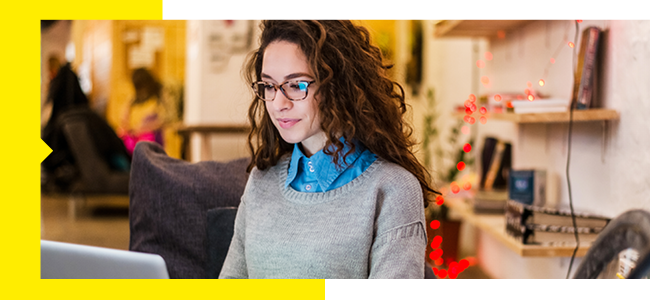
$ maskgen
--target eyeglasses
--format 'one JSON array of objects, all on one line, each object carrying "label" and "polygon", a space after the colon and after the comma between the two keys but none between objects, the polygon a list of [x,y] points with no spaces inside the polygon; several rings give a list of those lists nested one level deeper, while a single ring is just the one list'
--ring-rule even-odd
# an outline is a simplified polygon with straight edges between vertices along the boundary
[{"label": "eyeglasses", "polygon": [[257,96],[261,99],[265,101],[273,101],[275,98],[277,90],[280,89],[283,94],[291,101],[298,101],[303,100],[307,97],[308,93],[308,86],[316,82],[314,81],[289,81],[285,82],[280,85],[275,84],[263,81],[258,81],[253,83],[252,83],[251,87]]}]

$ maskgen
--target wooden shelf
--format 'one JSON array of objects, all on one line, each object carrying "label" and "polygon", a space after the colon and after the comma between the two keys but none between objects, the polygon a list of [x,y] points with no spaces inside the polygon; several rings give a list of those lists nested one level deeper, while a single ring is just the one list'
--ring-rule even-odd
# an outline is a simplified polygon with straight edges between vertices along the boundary
[{"label": "wooden shelf", "polygon": [[[459,214],[463,220],[470,224],[487,233],[519,255],[523,257],[571,257],[575,248],[574,246],[551,246],[525,245],[515,239],[507,234],[505,229],[506,225],[504,215],[496,214],[475,214],[464,198],[456,198],[446,197],[444,205],[448,207],[453,211]],[[581,246],[576,253],[577,257],[585,255],[590,246]]]},{"label": "wooden shelf", "polygon": [[[526,114],[504,113],[489,113],[485,114],[489,122],[490,119],[508,121],[516,123],[558,123],[569,122],[570,117],[569,112],[565,112],[561,113],[530,113]],[[618,120],[620,116],[617,111],[609,109],[590,109],[586,110],[573,110],[573,121],[576,122],[599,121]],[[462,118],[465,116],[465,112],[461,113],[455,113],[455,117]],[[481,114],[474,113],[473,115],[476,119]]]},{"label": "wooden shelf", "polygon": [[494,38],[498,37],[498,32],[502,31],[507,34],[507,33],[520,28],[528,23],[533,22],[533,20],[444,20],[434,24],[434,37],[479,37]]}]

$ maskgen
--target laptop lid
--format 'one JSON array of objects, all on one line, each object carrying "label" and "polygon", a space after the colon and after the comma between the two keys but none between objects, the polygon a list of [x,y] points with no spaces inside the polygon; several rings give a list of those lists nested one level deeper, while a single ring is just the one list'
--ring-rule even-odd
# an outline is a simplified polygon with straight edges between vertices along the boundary
[{"label": "laptop lid", "polygon": [[75,244],[41,240],[41,279],[165,279],[169,278],[165,262],[160,255]]}]

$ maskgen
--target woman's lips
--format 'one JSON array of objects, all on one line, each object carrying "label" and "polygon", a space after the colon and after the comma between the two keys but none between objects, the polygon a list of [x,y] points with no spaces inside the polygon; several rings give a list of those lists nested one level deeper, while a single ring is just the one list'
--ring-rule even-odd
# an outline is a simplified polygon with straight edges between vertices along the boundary
[{"label": "woman's lips", "polygon": [[290,128],[300,121],[300,119],[292,119],[285,118],[281,119],[277,119],[278,121],[279,126],[284,129],[286,129]]}]

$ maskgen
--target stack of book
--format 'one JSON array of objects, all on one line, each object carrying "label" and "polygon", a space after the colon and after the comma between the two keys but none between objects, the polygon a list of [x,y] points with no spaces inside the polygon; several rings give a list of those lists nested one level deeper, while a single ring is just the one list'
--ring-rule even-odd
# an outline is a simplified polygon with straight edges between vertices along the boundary
[{"label": "stack of book", "polygon": [[480,184],[477,193],[472,199],[473,208],[475,213],[504,213],[506,201],[508,200],[508,174],[511,168],[512,147],[510,143],[498,139],[493,137],[486,137],[484,141],[481,156],[481,167]]},{"label": "stack of book", "polygon": [[[524,244],[551,246],[576,246],[573,222],[572,221],[571,212],[544,207],[523,204],[513,200],[508,200],[506,207],[506,233]],[[574,213],[576,222],[580,245],[589,245],[594,242],[600,233],[611,219],[605,217],[582,213]]]},{"label": "stack of book", "polygon": [[561,112],[567,112],[569,108],[570,104],[570,99],[552,99],[537,99],[533,101],[523,100],[516,100],[511,102],[515,113],[519,114],[528,113],[538,113]]},{"label": "stack of book", "polygon": [[482,190],[478,190],[475,195],[471,198],[471,202],[473,209],[474,213],[495,214],[502,214],[505,212],[506,204],[508,200],[508,190],[494,190],[488,191]]}]

